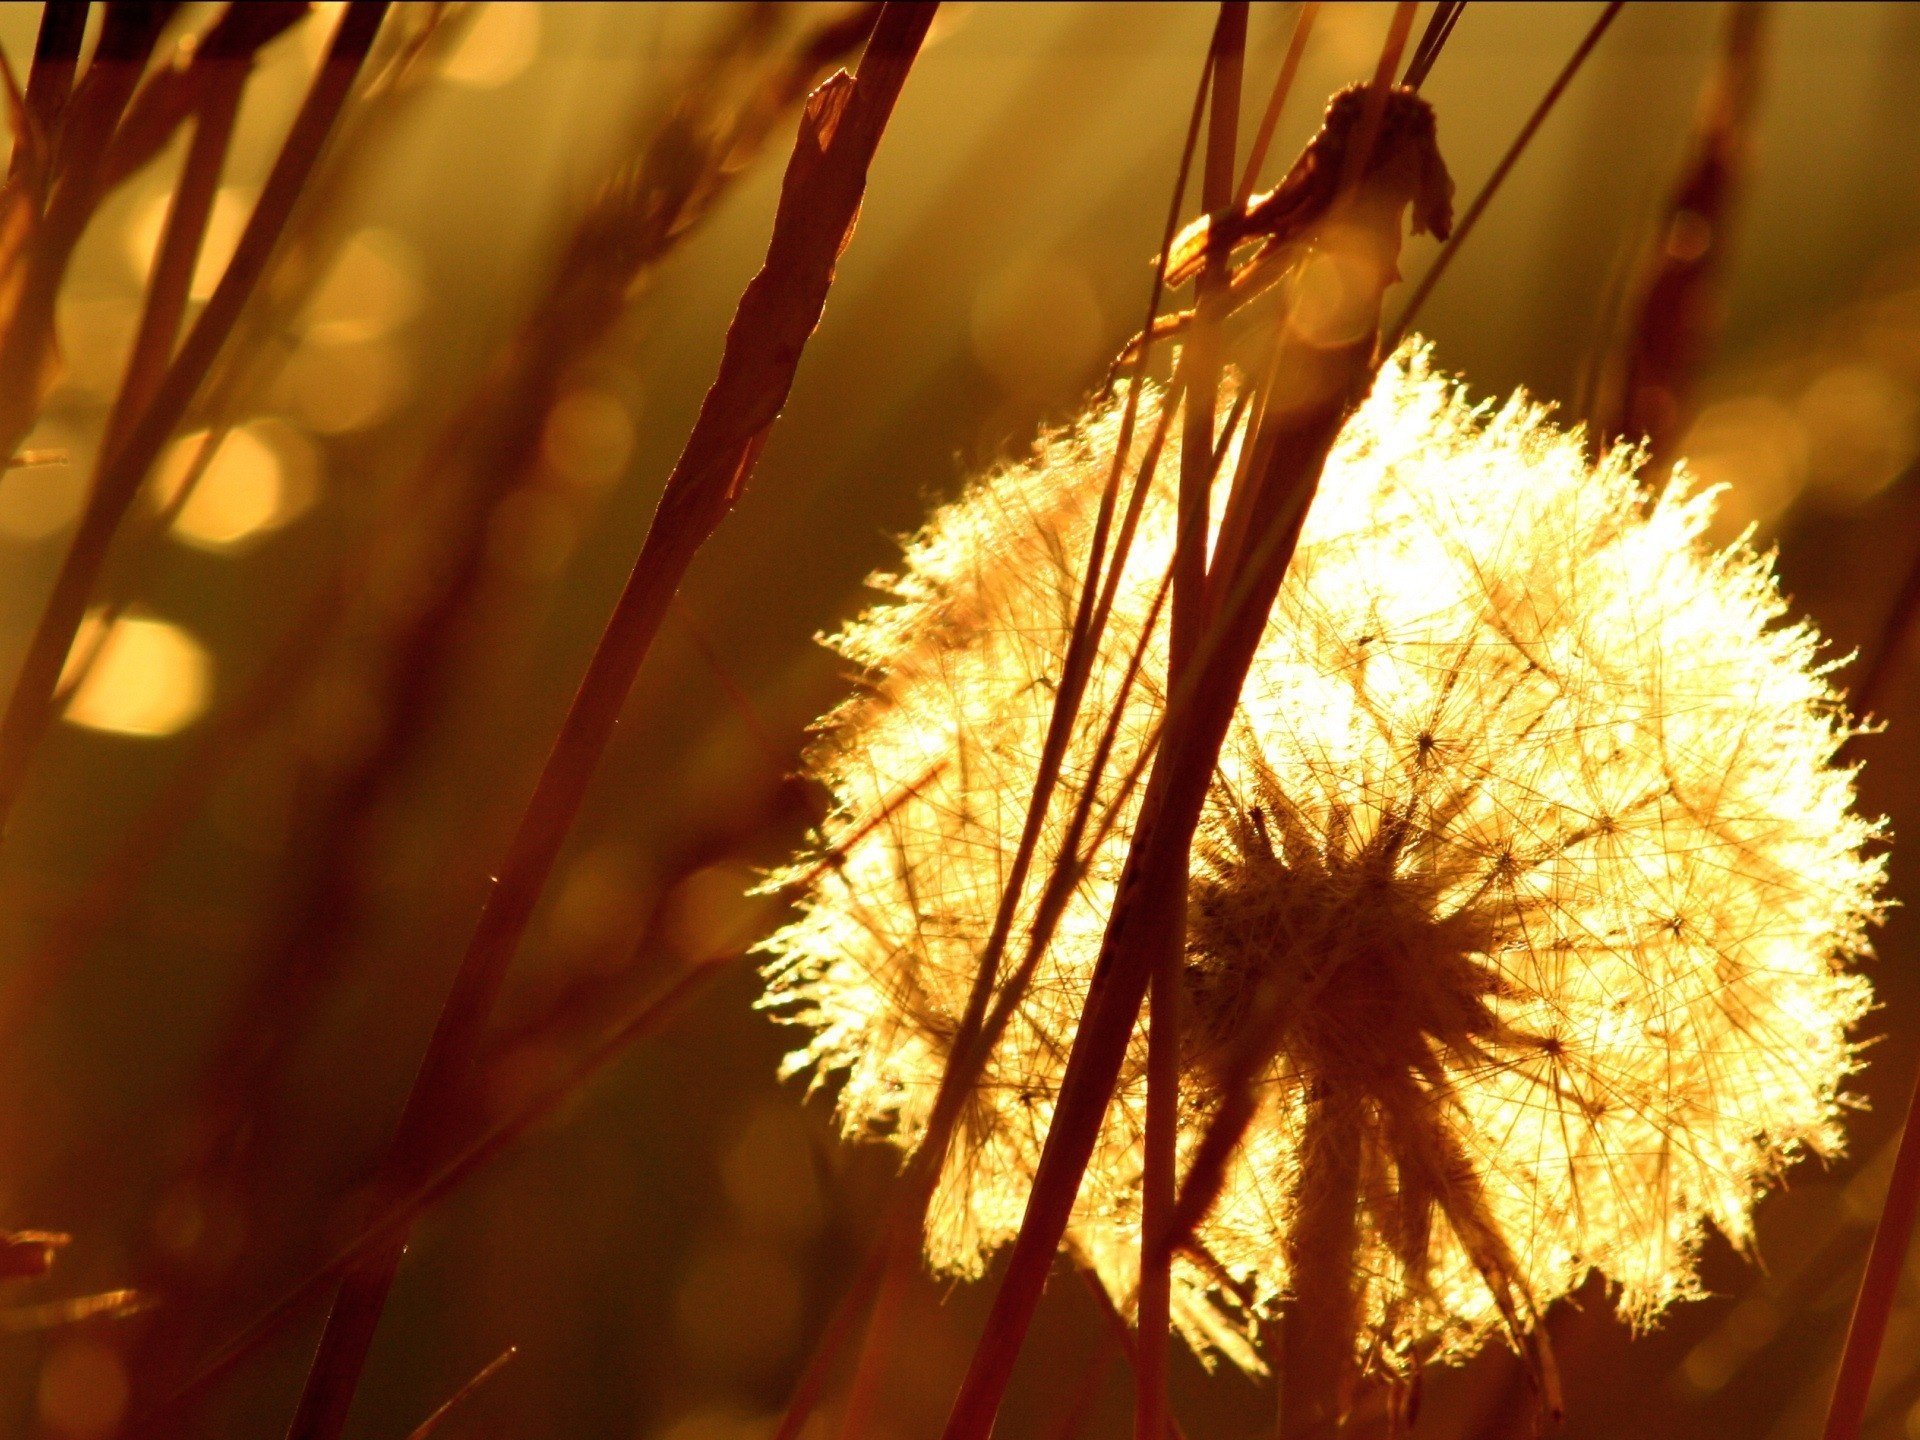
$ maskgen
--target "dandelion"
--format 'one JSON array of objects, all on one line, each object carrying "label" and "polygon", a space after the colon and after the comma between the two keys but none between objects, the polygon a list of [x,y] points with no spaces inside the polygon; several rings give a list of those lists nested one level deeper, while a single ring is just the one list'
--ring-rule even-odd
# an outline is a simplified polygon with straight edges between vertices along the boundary
[{"label": "dandelion", "polygon": [[[1832,1155],[1868,987],[1845,963],[1864,954],[1884,868],[1834,751],[1850,732],[1809,626],[1790,622],[1766,558],[1704,542],[1713,499],[1681,475],[1647,498],[1625,447],[1597,462],[1525,398],[1474,408],[1415,345],[1389,363],[1336,445],[1242,694],[1191,860],[1178,1153],[1185,1174],[1236,1097],[1251,1111],[1211,1198],[1174,1260],[1174,1320],[1199,1353],[1260,1367],[1253,1337],[1317,1263],[1341,1268],[1356,1359],[1382,1375],[1467,1355],[1494,1333],[1520,1343],[1546,1305],[1598,1272],[1637,1325],[1697,1290],[1696,1252],[1708,1225],[1746,1246],[1757,1195],[1797,1154]],[[787,1068],[838,1079],[843,1129],[913,1149],[924,1135],[1025,815],[1120,419],[1106,407],[944,507],[912,543],[883,603],[832,641],[867,682],[831,719],[812,764],[835,798],[823,850],[775,881],[806,885],[797,918],[769,941],[767,1003],[812,1033]],[[968,1098],[927,1214],[925,1255],[937,1271],[971,1277],[1017,1232],[1134,823],[1141,774],[1166,707],[1162,595],[1174,545],[1173,458],[1149,491],[1016,918],[1011,955],[1032,939],[1047,875],[1066,865],[1079,878]],[[1125,1310],[1139,1270],[1147,1018],[1141,1018],[1066,1240]],[[1094,819],[1074,855],[1071,816],[1084,797]]]}]

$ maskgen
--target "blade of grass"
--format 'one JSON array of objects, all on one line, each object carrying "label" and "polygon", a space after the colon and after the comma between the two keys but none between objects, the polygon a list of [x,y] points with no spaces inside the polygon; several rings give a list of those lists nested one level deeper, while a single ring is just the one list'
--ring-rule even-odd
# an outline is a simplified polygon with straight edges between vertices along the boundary
[{"label": "blade of grass", "polygon": [[[1136,1305],[1135,1440],[1164,1440],[1168,1432],[1167,1366],[1171,1326],[1171,1250],[1162,1242],[1175,1198],[1180,1087],[1182,950],[1176,943],[1156,954],[1150,984],[1146,1111],[1143,1156],[1140,1267]],[[1194,667],[1205,606],[1206,554],[1215,453],[1214,431],[1222,366],[1220,320],[1231,299],[1231,246],[1220,241],[1227,228],[1215,223],[1195,288],[1195,313],[1182,358],[1185,383],[1183,436],[1177,496],[1178,532],[1173,563],[1168,672],[1169,685],[1181,686]],[[1233,199],[1248,13],[1247,5],[1222,3],[1212,46],[1212,95],[1201,204],[1209,215],[1223,214]],[[1185,936],[1185,887],[1165,902],[1174,913],[1168,928]]]},{"label": "blade of grass", "polygon": [[1857,1440],[1867,1411],[1873,1380],[1901,1281],[1920,1205],[1920,1079],[1916,1077],[1915,1087],[1909,1100],[1887,1193],[1857,1294],[1823,1432],[1823,1440]]},{"label": "blade of grass", "polygon": [[147,475],[218,356],[269,259],[361,67],[387,8],[387,0],[354,0],[348,6],[225,271],[151,400],[121,445],[105,455],[83,515],[37,625],[0,726],[0,837],[21,791],[38,745],[52,717],[51,701],[61,669],[114,536]]},{"label": "blade of grass", "polygon": [[1768,7],[1756,0],[1735,0],[1729,6],[1723,40],[1706,84],[1686,163],[1650,241],[1635,290],[1633,319],[1617,353],[1609,358],[1595,424],[1598,441],[1646,442],[1649,457],[1641,472],[1645,484],[1653,485],[1669,463],[1691,411],[1694,386],[1719,330],[1720,288],[1728,262],[1736,205],[1744,182],[1759,98]]},{"label": "blade of grass", "polygon": [[25,96],[24,110],[33,130],[33,136],[16,136],[16,149],[10,169],[16,172],[23,159],[29,142],[44,147],[57,130],[74,83],[89,10],[87,3],[43,4]]},{"label": "blade of grass", "polygon": [[[1294,405],[1268,405],[1226,505],[1228,531],[1237,512],[1247,515],[1246,544],[1216,558],[1208,573],[1209,620],[1192,675],[1171,693],[1161,749],[1154,763],[1022,1224],[986,1326],[946,1426],[947,1440],[986,1440],[1071,1212],[1158,957],[1183,941],[1172,896],[1184,893],[1190,844],[1246,671],[1291,554],[1293,536],[1335,435],[1373,373],[1376,333],[1360,344],[1326,351],[1299,344],[1276,349],[1273,369],[1301,387]],[[1369,111],[1346,169],[1357,179],[1367,174],[1370,142],[1411,26],[1412,6],[1397,6]],[[1397,251],[1403,203],[1391,207],[1392,249]],[[1368,191],[1344,189],[1339,216]],[[1391,263],[1376,271],[1383,290]]]},{"label": "blade of grass", "polygon": [[1281,115],[1297,74],[1308,38],[1320,9],[1320,0],[1306,0],[1299,7],[1286,54],[1255,135],[1236,196],[1237,204],[1244,207],[1255,189]]},{"label": "blade of grass", "polygon": [[[850,1394],[870,1393],[885,1346],[866,1342],[873,1329],[869,1312],[883,1288],[905,1285],[920,1230],[965,1099],[997,1042],[999,1031],[1025,983],[1017,974],[995,1000],[999,972],[1100,638],[1130,543],[1137,509],[1171,415],[1172,397],[1164,402],[1160,433],[1150,442],[1132,507],[1107,565],[1107,546],[1121,481],[1132,447],[1150,344],[1142,344],[1134,356],[1114,454],[1095,521],[1085,573],[1024,820],[992,928],[984,944],[925,1133],[882,1220],[873,1249],[838,1303],[791,1395],[773,1440],[795,1440],[820,1400],[845,1347],[857,1338],[862,1342]],[[1164,256],[1176,233],[1212,82],[1211,50],[1195,91],[1159,252]],[[1164,269],[1156,264],[1141,335],[1150,337],[1164,296]],[[1106,565],[1107,595],[1101,596],[1102,565]]]},{"label": "blade of grass", "polygon": [[1624,0],[1609,0],[1520,130],[1413,291],[1393,327],[1385,349],[1390,354],[1406,338],[1423,307],[1499,189],[1624,4]]},{"label": "blade of grass", "polygon": [[[134,1418],[129,1434],[146,1435],[171,1431],[214,1384],[255,1351],[398,1226],[404,1226],[569,1103],[597,1075],[636,1042],[663,1029],[711,981],[742,957],[731,953],[696,962],[623,1004],[608,1005],[604,986],[590,985],[589,1003],[584,1007],[563,999],[541,1019],[494,1044],[490,1061],[510,1064],[526,1054],[546,1055],[578,1049],[577,1058],[556,1070],[546,1086],[531,1090],[474,1136],[453,1147],[429,1179],[370,1219],[354,1238],[288,1290],[223,1345],[162,1403]],[[916,780],[905,785],[842,843],[849,846],[886,820],[945,768],[941,761]],[[643,936],[625,970],[628,975],[656,975],[670,950],[657,935]],[[793,885],[784,898],[800,894],[838,859],[831,855]],[[591,1012],[593,1038],[579,1042],[580,1010]],[[26,1243],[66,1243],[62,1236],[29,1236]],[[784,897],[768,895],[770,912]]]},{"label": "blade of grass", "polygon": [[[428,1163],[466,1087],[496,994],[673,593],[697,551],[735,503],[787,396],[801,355],[824,306],[838,258],[853,230],[871,158],[932,18],[933,5],[890,4],[882,11],[857,76],[828,79],[809,100],[783,187],[765,264],[741,298],[715,381],[663,493],[637,562],[587,670],[479,919],[413,1087],[384,1168],[402,1184]],[[297,1440],[333,1440],[340,1432],[405,1244],[397,1236],[352,1269],[335,1301],[289,1434]]]},{"label": "blade of grass", "polygon": [[428,1440],[458,1408],[517,1356],[519,1350],[514,1346],[509,1346],[468,1380],[409,1434],[408,1440]]}]

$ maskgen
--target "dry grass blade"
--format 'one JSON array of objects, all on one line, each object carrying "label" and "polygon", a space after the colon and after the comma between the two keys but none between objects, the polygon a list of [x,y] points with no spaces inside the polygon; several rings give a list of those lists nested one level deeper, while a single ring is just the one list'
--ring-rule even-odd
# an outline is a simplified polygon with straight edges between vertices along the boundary
[{"label": "dry grass blade", "polygon": [[[58,123],[43,123],[6,76],[16,144],[0,208],[5,219],[0,231],[0,454],[11,455],[26,437],[59,373],[54,324],[55,300],[75,248],[104,191],[104,152],[172,8],[167,5],[118,5],[107,7],[88,68],[59,108]],[[53,97],[70,80],[67,55],[77,41],[65,31],[42,34],[52,68],[43,79],[38,114],[53,116]]]},{"label": "dry grass blade", "polygon": [[[379,819],[413,774],[458,696],[481,615],[507,590],[493,520],[512,499],[542,485],[541,440],[570,376],[603,346],[639,285],[694,234],[777,121],[827,61],[858,45],[873,21],[870,12],[825,27],[768,66],[762,63],[774,32],[766,13],[752,10],[730,25],[695,70],[681,100],[651,123],[573,228],[539,300],[388,507],[398,521],[372,533],[392,538],[385,554],[372,545],[347,564],[356,576],[328,587],[346,597],[363,588],[360,577],[378,573],[414,576],[407,604],[368,607],[367,741],[345,762],[316,761],[305,774],[296,826],[298,868],[247,963],[246,979],[191,1103],[198,1145],[188,1164],[254,1214],[262,1213],[269,1131],[262,1102],[337,983],[379,877]],[[167,1288],[197,1283],[161,1264]]]},{"label": "dry grass blade", "polygon": [[984,1332],[948,1422],[947,1440],[982,1440],[988,1435],[1065,1228],[1158,957],[1178,949],[1183,937],[1180,908],[1169,900],[1184,893],[1191,840],[1239,691],[1326,454],[1375,367],[1378,295],[1391,272],[1407,197],[1359,180],[1373,174],[1370,151],[1412,21],[1412,5],[1397,6],[1378,78],[1366,99],[1353,146],[1334,163],[1349,177],[1330,211],[1377,247],[1360,260],[1379,286],[1372,294],[1374,322],[1363,341],[1324,349],[1296,341],[1276,348],[1271,373],[1287,375],[1287,392],[1266,391],[1261,416],[1229,495],[1207,580],[1207,626],[1191,672],[1172,692],[1162,744],[1153,766],[1018,1237]]},{"label": "dry grass blade", "polygon": [[1624,0],[1609,0],[1538,104],[1462,216],[1453,233],[1413,291],[1394,326],[1391,338],[1383,347],[1389,354],[1411,331],[1419,313],[1523,153],[1624,4]]},{"label": "dry grass blade", "polygon": [[1236,198],[1238,204],[1243,208],[1254,192],[1276,128],[1300,65],[1307,41],[1320,8],[1319,0],[1305,0],[1298,11],[1287,51],[1251,146]]},{"label": "dry grass blade", "polygon": [[[1151,980],[1140,1278],[1138,1287],[1135,1440],[1162,1440],[1169,1430],[1167,1371],[1171,1323],[1171,1249],[1163,1242],[1175,1198],[1180,1094],[1181,952],[1173,945],[1156,955]],[[1206,603],[1206,541],[1215,471],[1215,424],[1221,375],[1221,320],[1231,301],[1231,245],[1222,243],[1227,227],[1214,225],[1195,286],[1194,316],[1182,357],[1184,430],[1178,486],[1179,539],[1173,562],[1168,674],[1171,686],[1186,684],[1197,660]],[[1207,214],[1223,213],[1233,201],[1248,7],[1222,3],[1212,46],[1212,98],[1202,196]],[[1171,927],[1184,934],[1184,890],[1167,902],[1181,914]]]},{"label": "dry grass blade", "polygon": [[1657,225],[1637,283],[1631,321],[1620,345],[1605,367],[1594,433],[1599,443],[1620,439],[1648,444],[1650,484],[1664,472],[1689,416],[1695,379],[1720,327],[1720,285],[1728,260],[1734,212],[1744,179],[1760,88],[1767,6],[1754,0],[1735,0],[1729,5],[1724,42],[1705,90],[1688,161]]},{"label": "dry grass blade", "polygon": [[[87,20],[88,7],[84,4],[47,4],[43,8],[24,100],[25,115],[33,134],[44,138],[54,134],[72,91]],[[25,146],[17,143],[11,169],[16,171],[24,158]]]},{"label": "dry grass blade", "polygon": [[[1135,486],[1133,505],[1116,538],[1110,535],[1123,471],[1132,446],[1150,343],[1142,341],[1131,354],[1131,378],[1113,463],[1106,478],[1068,644],[1022,827],[990,933],[986,939],[926,1132],[879,1227],[880,1233],[852,1284],[844,1291],[788,1401],[774,1440],[796,1440],[823,1395],[845,1347],[859,1337],[863,1342],[850,1390],[855,1396],[870,1392],[886,1346],[864,1341],[874,1328],[869,1311],[883,1287],[898,1291],[910,1271],[924,1217],[965,1102],[1031,972],[1019,971],[995,994],[1019,895],[1030,869],[1111,602],[1111,594],[1100,595],[1103,564],[1112,587],[1124,568],[1139,500],[1158,454],[1170,410],[1165,411]],[[1166,255],[1176,233],[1211,85],[1210,58],[1196,88],[1159,251]],[[1151,338],[1165,292],[1164,270],[1156,265],[1141,336]]]},{"label": "dry grass blade", "polygon": [[476,1392],[504,1368],[518,1353],[517,1347],[509,1346],[469,1379],[409,1434],[408,1440],[427,1440]]},{"label": "dry grass blade", "polygon": [[1920,1122],[1920,1082],[1918,1078],[1907,1108],[1886,1199],[1874,1232],[1874,1237],[1855,1302],[1823,1432],[1823,1440],[1857,1440],[1866,1415],[1872,1384],[1900,1285],[1915,1226],[1920,1217]]},{"label": "dry grass blade", "polygon": [[40,740],[52,717],[51,703],[61,669],[115,534],[152,466],[217,359],[266,266],[370,48],[387,7],[384,0],[357,0],[348,6],[227,267],[153,397],[120,445],[105,454],[87,505],[32,638],[0,727],[0,834],[19,795]]},{"label": "dry grass blade", "polygon": [[[430,1164],[470,1076],[498,989],[675,589],[697,551],[737,500],[789,391],[798,362],[823,309],[838,258],[852,234],[872,156],[932,17],[933,6],[890,5],[881,13],[857,77],[833,76],[809,99],[783,187],[765,264],[741,298],[717,375],[664,492],[630,579],[608,623],[491,890],[427,1051],[390,1151],[386,1175],[402,1184]],[[404,1245],[392,1240],[349,1273],[331,1315],[290,1433],[300,1440],[330,1440],[340,1432]]]},{"label": "dry grass blade", "polygon": [[147,1412],[133,1414],[124,1429],[129,1438],[174,1434],[209,1390],[370,1255],[377,1254],[405,1232],[419,1216],[565,1106],[596,1075],[638,1040],[660,1030],[735,958],[721,957],[688,968],[603,1032],[603,1037],[550,1083],[454,1152],[411,1188],[389,1200],[354,1237],[280,1296],[219,1350],[181,1387]]}]

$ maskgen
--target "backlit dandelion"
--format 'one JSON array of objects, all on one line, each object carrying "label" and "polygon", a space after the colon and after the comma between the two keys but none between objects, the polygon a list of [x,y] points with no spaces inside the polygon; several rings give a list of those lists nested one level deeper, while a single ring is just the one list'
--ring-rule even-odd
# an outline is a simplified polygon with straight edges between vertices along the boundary
[{"label": "backlit dandelion", "polygon": [[[1334,450],[1223,751],[1191,867],[1180,1149],[1185,1172],[1246,1073],[1254,1114],[1174,1271],[1176,1321],[1197,1349],[1257,1366],[1251,1327],[1293,1293],[1305,1234],[1345,1234],[1326,1262],[1352,1267],[1355,1351],[1379,1372],[1465,1355],[1497,1329],[1519,1338],[1546,1304],[1599,1271],[1636,1323],[1696,1290],[1694,1254],[1708,1224],[1743,1245],[1757,1194],[1796,1154],[1831,1155],[1867,985],[1843,965],[1864,952],[1883,870],[1833,752],[1849,731],[1807,626],[1791,623],[1765,558],[1703,543],[1712,500],[1680,480],[1644,500],[1624,449],[1599,462],[1523,399],[1475,410],[1411,348],[1387,367]],[[782,880],[809,878],[798,918],[771,941],[768,1002],[813,1033],[789,1066],[837,1078],[844,1129],[913,1147],[923,1135],[1024,818],[1119,420],[1106,409],[941,510],[911,545],[890,597],[834,641],[868,683],[831,721],[814,765],[836,800],[823,848]],[[1083,873],[971,1095],[929,1211],[925,1253],[939,1271],[973,1276],[1017,1232],[1130,835],[1139,771],[1166,704],[1159,601],[1173,548],[1173,456],[1146,502],[1008,948],[1019,955],[1083,795],[1093,802]],[[1069,1230],[1069,1244],[1126,1308],[1138,1274],[1147,1020],[1143,1016]],[[1111,755],[1095,765],[1109,717],[1118,716]]]}]

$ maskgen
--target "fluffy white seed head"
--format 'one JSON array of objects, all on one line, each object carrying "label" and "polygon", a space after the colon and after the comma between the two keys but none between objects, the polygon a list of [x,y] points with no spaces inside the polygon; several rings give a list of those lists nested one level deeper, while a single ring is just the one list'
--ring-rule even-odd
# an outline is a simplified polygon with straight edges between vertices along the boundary
[{"label": "fluffy white seed head", "polygon": [[[1335,448],[1243,693],[1193,855],[1180,1140],[1183,1169],[1220,1105],[1232,1055],[1263,1045],[1255,1117],[1190,1251],[1175,1260],[1175,1318],[1197,1349],[1257,1367],[1250,1326],[1289,1293],[1289,1235],[1308,1186],[1302,1140],[1314,1104],[1339,1117],[1356,1155],[1362,1355],[1387,1371],[1471,1352],[1513,1306],[1530,1315],[1598,1270],[1636,1323],[1696,1290],[1695,1251],[1709,1223],[1742,1245],[1759,1191],[1798,1152],[1830,1155],[1868,985],[1844,965],[1864,953],[1884,868],[1834,751],[1849,732],[1808,626],[1789,622],[1768,561],[1741,546],[1714,552],[1702,539],[1712,500],[1681,479],[1643,501],[1626,450],[1598,462],[1526,400],[1473,409],[1415,346],[1390,363]],[[1023,824],[1118,424],[1110,407],[938,511],[882,586],[891,596],[832,641],[866,683],[829,721],[813,765],[835,798],[820,867],[791,923],[769,942],[768,1002],[811,1033],[788,1067],[837,1078],[844,1129],[912,1148],[921,1137]],[[1174,439],[1144,511],[1001,970],[1014,969],[1077,800],[1092,786],[1094,829],[1084,874],[972,1095],[928,1216],[926,1256],[939,1271],[973,1276],[1018,1229],[1130,836],[1141,768],[1164,709],[1164,617],[1145,635],[1173,553]],[[1082,1188],[1068,1242],[1126,1308],[1137,1278],[1145,1088],[1145,1016]],[[1118,743],[1097,775],[1092,761],[1117,706]]]}]

